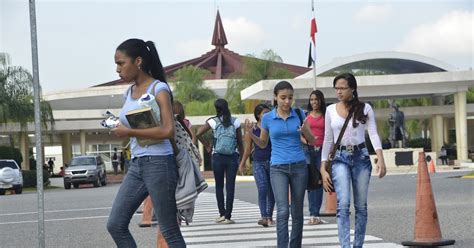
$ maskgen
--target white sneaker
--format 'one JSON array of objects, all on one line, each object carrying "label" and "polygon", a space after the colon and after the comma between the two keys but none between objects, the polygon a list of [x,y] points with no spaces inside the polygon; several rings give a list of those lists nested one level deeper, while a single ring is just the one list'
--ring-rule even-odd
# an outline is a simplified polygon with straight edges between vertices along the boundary
[{"label": "white sneaker", "polygon": [[222,216],[218,217],[215,221],[216,223],[220,223],[224,221],[225,220],[225,216]]},{"label": "white sneaker", "polygon": [[233,224],[236,223],[232,220],[230,219],[225,219],[225,220],[219,223],[224,224]]}]

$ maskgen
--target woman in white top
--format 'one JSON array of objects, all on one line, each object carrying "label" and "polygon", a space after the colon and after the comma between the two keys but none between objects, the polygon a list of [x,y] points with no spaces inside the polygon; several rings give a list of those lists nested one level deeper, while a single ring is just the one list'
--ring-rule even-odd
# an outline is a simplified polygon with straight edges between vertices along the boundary
[{"label": "woman in white top", "polygon": [[[323,186],[326,191],[335,190],[337,197],[337,217],[339,241],[342,247],[350,247],[350,221],[349,216],[351,184],[353,192],[355,212],[355,231],[353,247],[363,247],[367,221],[367,199],[368,189],[372,168],[368,151],[365,142],[365,130],[367,130],[378,159],[376,170],[380,178],[385,177],[386,171],[380,139],[378,134],[373,110],[370,105],[358,100],[357,83],[355,77],[349,73],[344,73],[335,77],[333,84],[339,102],[328,106],[325,116],[325,134],[322,151],[322,161],[321,172],[323,180]],[[332,176],[328,172],[326,166],[330,152],[337,139],[351,108],[353,114],[343,135],[342,140],[333,159],[332,166]]]}]

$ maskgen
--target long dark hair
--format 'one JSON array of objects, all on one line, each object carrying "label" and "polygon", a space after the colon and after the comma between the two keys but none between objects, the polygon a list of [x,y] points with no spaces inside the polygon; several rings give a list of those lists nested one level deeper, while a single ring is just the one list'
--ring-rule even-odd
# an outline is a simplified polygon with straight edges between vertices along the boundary
[{"label": "long dark hair", "polygon": [[140,39],[128,39],[119,45],[116,50],[120,51],[124,53],[128,56],[134,61],[136,58],[141,57],[143,62],[140,67],[141,70],[150,75],[154,78],[166,83],[166,76],[160,59],[156,47],[152,41],[148,41],[146,42]]},{"label": "long dark hair", "polygon": [[326,111],[326,105],[324,95],[320,90],[315,90],[310,93],[307,107],[307,111],[310,112],[313,110],[313,109],[310,102],[311,96],[314,95],[316,96],[319,102],[320,106],[319,110],[320,110],[323,116],[325,115]]},{"label": "long dark hair", "polygon": [[228,102],[224,99],[218,98],[214,103],[214,104],[216,111],[216,117],[222,117],[222,123],[224,127],[227,127],[231,125],[231,116],[230,111],[228,106]]},{"label": "long dark hair", "polygon": [[357,87],[357,83],[356,79],[354,75],[350,73],[342,73],[335,77],[333,81],[333,86],[335,89],[336,82],[340,79],[345,79],[348,83],[349,88],[352,90],[352,95],[353,95],[352,99],[348,102],[349,107],[353,109],[354,116],[353,121],[353,126],[354,128],[358,126],[358,124],[356,120],[364,124],[366,123],[368,117],[369,116],[364,114],[365,103],[360,101],[358,97]]},{"label": "long dark hair", "polygon": [[[158,80],[162,82],[167,84],[166,75],[154,43],[151,41],[146,42],[140,39],[133,38],[127,40],[123,42],[118,46],[116,50],[122,52],[128,56],[134,61],[139,57],[143,58],[142,59],[142,64],[140,65],[140,69],[149,75]],[[172,103],[173,101],[173,95],[170,88],[170,97]]]},{"label": "long dark hair", "polygon": [[191,137],[192,135],[188,127],[184,121],[185,116],[184,107],[181,102],[180,102],[176,100],[172,102],[173,111],[177,121],[182,125],[185,130],[189,135]]},{"label": "long dark hair", "polygon": [[255,107],[254,112],[254,116],[257,121],[260,121],[260,117],[259,117],[262,111],[266,109],[270,110],[270,107],[267,105],[262,103],[260,104],[259,104]]},{"label": "long dark hair", "polygon": [[[279,91],[287,89],[294,91],[293,87],[292,86],[289,82],[285,81],[281,81],[277,83],[274,88],[274,96],[276,97],[278,95]],[[276,107],[277,107],[277,100],[274,100],[273,102],[273,106]]]}]

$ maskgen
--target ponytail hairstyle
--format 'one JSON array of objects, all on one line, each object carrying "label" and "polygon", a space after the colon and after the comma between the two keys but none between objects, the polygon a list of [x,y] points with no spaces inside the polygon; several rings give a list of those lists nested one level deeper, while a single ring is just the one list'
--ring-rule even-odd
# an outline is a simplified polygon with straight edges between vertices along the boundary
[{"label": "ponytail hairstyle", "polygon": [[259,104],[255,107],[254,112],[254,116],[257,121],[260,121],[260,117],[259,117],[263,110],[268,109],[266,110],[270,110],[270,107],[267,105],[263,103]]},{"label": "ponytail hairstyle", "polygon": [[333,86],[335,89],[336,82],[340,79],[344,79],[348,82],[348,86],[352,91],[352,98],[348,103],[349,107],[353,109],[353,126],[355,129],[358,125],[359,124],[355,121],[358,121],[363,124],[365,124],[367,120],[368,116],[364,114],[365,103],[360,101],[359,101],[357,89],[357,82],[354,75],[350,73],[342,73],[335,77],[333,81]]},{"label": "ponytail hairstyle", "polygon": [[[277,83],[274,88],[274,96],[276,97],[278,95],[279,91],[287,89],[294,91],[293,87],[292,86],[289,82],[285,81],[281,81]],[[277,107],[277,100],[274,99],[273,102],[273,106],[276,107]]]},{"label": "ponytail hairstyle", "polygon": [[[139,57],[142,59],[142,63],[140,66],[140,70],[144,71],[145,73],[162,82],[167,84],[166,75],[157,51],[156,47],[152,41],[148,41],[146,42],[140,39],[129,39],[123,42],[118,46],[116,50],[122,52],[128,56],[134,61]],[[170,92],[171,101],[173,101],[173,97]]]},{"label": "ponytail hairstyle", "polygon": [[307,111],[310,112],[314,109],[312,107],[310,101],[312,95],[315,95],[318,100],[320,105],[319,109],[323,116],[325,115],[326,111],[326,105],[324,95],[320,90],[315,90],[310,93],[310,94],[307,107]]},{"label": "ponytail hairstyle", "polygon": [[231,116],[230,111],[228,106],[228,102],[224,99],[218,98],[214,103],[214,104],[216,111],[216,117],[222,117],[223,120],[222,123],[224,127],[227,127],[231,125]]}]

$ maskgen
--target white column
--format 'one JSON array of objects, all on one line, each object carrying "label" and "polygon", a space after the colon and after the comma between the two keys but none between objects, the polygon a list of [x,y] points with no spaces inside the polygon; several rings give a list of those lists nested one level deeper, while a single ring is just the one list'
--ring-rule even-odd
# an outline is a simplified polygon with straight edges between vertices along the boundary
[{"label": "white column", "polygon": [[443,130],[444,142],[445,144],[449,144],[450,140],[449,142],[449,132],[450,120],[452,119],[448,118],[443,118]]},{"label": "white column", "polygon": [[85,155],[86,153],[86,132],[84,130],[80,130],[80,143],[81,155]]},{"label": "white column", "polygon": [[468,160],[467,147],[467,125],[466,102],[466,92],[459,92],[454,94],[455,116],[456,136],[456,140],[457,158],[459,161]]},{"label": "white column", "polygon": [[23,159],[23,161],[21,165],[21,169],[24,170],[30,170],[29,157],[29,143],[28,134],[25,132],[20,132],[19,135],[20,151],[22,155]]},{"label": "white column", "polygon": [[440,115],[434,115],[431,119],[431,142],[432,152],[439,152],[444,143],[443,134],[444,129],[443,128],[443,117]]},{"label": "white column", "polygon": [[62,153],[63,165],[66,164],[68,164],[72,158],[72,151],[71,138],[71,134],[69,133],[62,133],[61,135],[61,139]]}]

